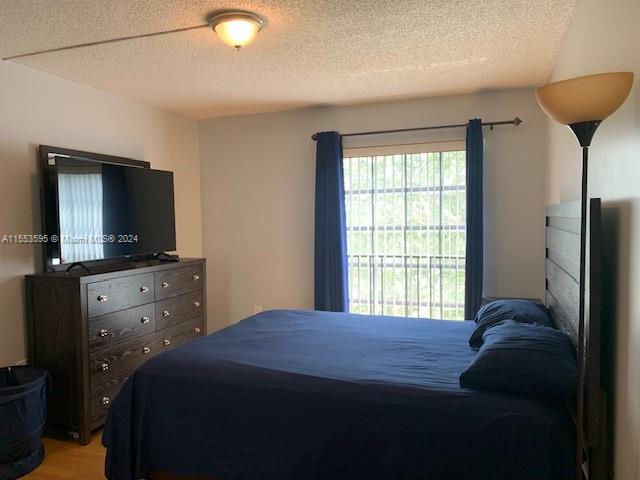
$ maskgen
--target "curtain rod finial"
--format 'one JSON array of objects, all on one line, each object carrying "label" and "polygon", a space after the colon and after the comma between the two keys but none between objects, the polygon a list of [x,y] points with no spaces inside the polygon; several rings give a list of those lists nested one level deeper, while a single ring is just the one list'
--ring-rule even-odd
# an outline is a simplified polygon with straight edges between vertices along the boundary
[{"label": "curtain rod finial", "polygon": [[513,124],[516,126],[520,125],[522,122],[522,121],[519,117],[515,117],[513,121]]},{"label": "curtain rod finial", "polygon": [[315,134],[312,134],[311,139],[315,141],[317,140],[317,133],[313,133]]}]

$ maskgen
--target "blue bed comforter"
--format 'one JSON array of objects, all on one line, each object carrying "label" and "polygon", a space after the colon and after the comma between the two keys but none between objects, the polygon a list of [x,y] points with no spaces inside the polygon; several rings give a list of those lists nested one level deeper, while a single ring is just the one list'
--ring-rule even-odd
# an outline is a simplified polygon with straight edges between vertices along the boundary
[{"label": "blue bed comforter", "polygon": [[110,480],[135,480],[155,471],[228,480],[399,480],[404,479],[437,480],[563,480],[573,475],[573,430],[562,403],[464,389],[459,386],[459,375],[476,353],[467,344],[472,328],[471,322],[397,318],[305,311],[268,311],[249,318],[229,328],[153,358],[130,377],[110,409],[102,441],[107,449],[106,474]]}]

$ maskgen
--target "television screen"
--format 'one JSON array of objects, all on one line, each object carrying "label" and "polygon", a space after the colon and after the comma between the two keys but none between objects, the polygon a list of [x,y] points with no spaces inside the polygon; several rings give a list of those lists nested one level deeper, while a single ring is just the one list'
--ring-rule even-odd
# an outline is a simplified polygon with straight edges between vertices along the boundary
[{"label": "television screen", "polygon": [[58,245],[50,241],[49,263],[53,265],[92,261],[117,257],[142,255],[176,250],[173,181],[173,173],[164,171],[72,158],[56,157],[49,168],[49,187],[54,192],[45,192],[45,212],[49,212],[46,223],[48,236],[56,235]]}]

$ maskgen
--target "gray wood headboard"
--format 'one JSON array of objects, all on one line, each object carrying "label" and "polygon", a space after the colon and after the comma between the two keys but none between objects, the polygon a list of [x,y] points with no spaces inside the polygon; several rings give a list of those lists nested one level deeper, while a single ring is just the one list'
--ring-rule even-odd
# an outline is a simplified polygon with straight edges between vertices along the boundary
[{"label": "gray wood headboard", "polygon": [[[584,261],[585,271],[584,299],[580,299],[580,268],[581,264],[580,245],[580,203],[567,203],[548,206],[546,213],[546,288],[545,301],[558,328],[568,333],[574,344],[578,366],[578,387],[575,398],[570,403],[570,411],[575,421],[577,434],[576,469],[576,479],[607,480],[611,478],[611,463],[608,457],[609,441],[607,422],[607,405],[609,401],[601,376],[602,369],[601,308],[602,283],[601,278],[601,199],[591,199],[587,213],[587,243]],[[584,308],[584,320],[580,320],[581,300]]]}]

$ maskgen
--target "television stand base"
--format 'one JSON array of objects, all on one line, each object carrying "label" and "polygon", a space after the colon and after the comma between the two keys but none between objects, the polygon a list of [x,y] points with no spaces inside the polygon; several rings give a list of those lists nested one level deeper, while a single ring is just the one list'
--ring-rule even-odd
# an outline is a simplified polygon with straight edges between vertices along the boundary
[{"label": "television stand base", "polygon": [[176,253],[176,255],[170,254],[164,252],[161,252],[153,254],[153,258],[160,261],[172,262],[176,262],[179,261],[179,257]]},{"label": "television stand base", "polygon": [[66,273],[69,273],[76,267],[80,268],[86,272],[86,273],[90,274],[93,272],[82,262],[72,262],[66,269]]}]

